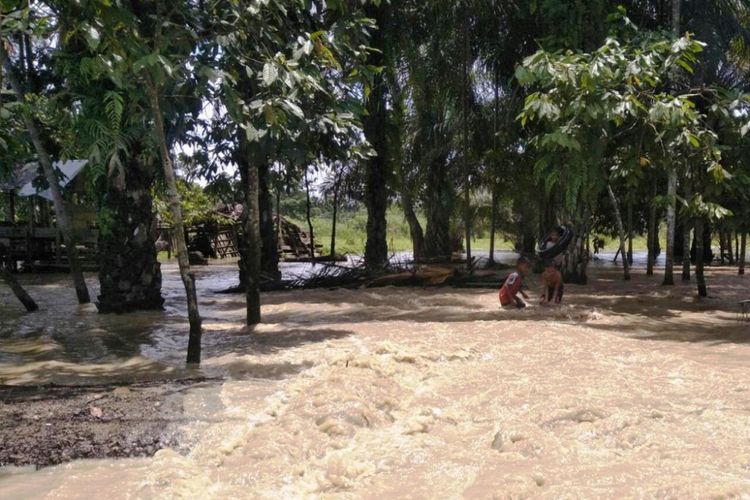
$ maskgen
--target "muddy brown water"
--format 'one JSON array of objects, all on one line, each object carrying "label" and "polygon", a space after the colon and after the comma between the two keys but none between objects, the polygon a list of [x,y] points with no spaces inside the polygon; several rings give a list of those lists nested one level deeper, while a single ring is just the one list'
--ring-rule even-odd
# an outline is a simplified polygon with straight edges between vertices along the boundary
[{"label": "muddy brown water", "polygon": [[692,285],[665,289],[638,270],[632,282],[624,284],[613,270],[595,268],[590,286],[567,286],[564,306],[555,309],[532,307],[523,311],[499,310],[494,291],[439,289],[377,289],[291,292],[265,295],[263,311],[266,322],[250,335],[242,329],[243,298],[210,293],[235,276],[231,265],[200,270],[201,308],[205,318],[205,362],[197,373],[181,369],[187,335],[176,269],[165,266],[167,311],[119,317],[98,316],[90,306],[78,307],[65,280],[47,277],[24,277],[44,311],[36,318],[16,312],[5,290],[0,290],[0,377],[5,384],[76,383],[192,376],[222,376],[225,382],[186,391],[182,404],[190,418],[181,428],[188,451],[162,450],[150,458],[78,461],[41,470],[7,469],[0,471],[0,493],[3,498],[85,498],[95,491],[110,498],[385,498],[578,498],[582,497],[741,498],[750,495],[750,325],[736,321],[736,302],[747,294],[747,280],[720,268],[709,271],[712,299],[695,301]]}]

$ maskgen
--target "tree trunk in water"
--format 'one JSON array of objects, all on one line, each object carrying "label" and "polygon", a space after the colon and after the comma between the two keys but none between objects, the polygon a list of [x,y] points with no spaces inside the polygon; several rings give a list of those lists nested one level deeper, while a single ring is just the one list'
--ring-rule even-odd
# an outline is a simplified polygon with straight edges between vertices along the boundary
[{"label": "tree trunk in water", "polygon": [[747,241],[746,240],[747,235],[743,230],[740,238],[740,242],[739,256],[738,258],[739,262],[739,266],[738,275],[744,275],[745,273],[746,249],[746,245]]},{"label": "tree trunk in water", "polygon": [[571,248],[570,253],[566,254],[563,269],[563,275],[565,283],[571,283],[584,285],[588,282],[587,275],[588,253],[586,252],[585,243],[588,236],[591,222],[590,211],[587,205],[585,208],[579,210],[574,226],[575,228],[575,236],[571,244]]},{"label": "tree trunk in water", "polygon": [[[249,328],[261,322],[260,281],[263,270],[263,259],[264,237],[268,237],[267,233],[263,235],[263,227],[261,203],[261,196],[263,169],[268,167],[265,159],[259,160],[247,138],[244,131],[239,130],[237,140],[239,145],[236,155],[236,161],[239,170],[244,193],[242,221],[242,236],[240,240],[240,281],[245,290],[246,302],[246,323]],[[268,207],[270,233],[275,233],[271,213],[272,207]],[[276,246],[276,234],[272,235],[274,250]],[[273,277],[278,277],[278,274],[271,273]],[[276,261],[276,270],[278,266]]]},{"label": "tree trunk in water", "polygon": [[314,230],[312,222],[311,209],[311,201],[309,184],[308,173],[306,168],[305,173],[306,205],[306,217],[308,225],[309,234],[310,242],[310,247],[311,261],[314,266],[316,261],[315,252],[315,247]]},{"label": "tree trunk in water", "polygon": [[259,192],[258,201],[260,217],[260,235],[262,243],[261,252],[261,268],[262,272],[276,279],[280,278],[278,242],[276,229],[274,224],[273,205],[271,191],[269,183],[270,171],[270,164],[266,161],[262,161],[258,168],[258,186]]},{"label": "tree trunk in water", "polygon": [[18,282],[13,274],[6,269],[1,263],[0,266],[0,279],[6,283],[14,294],[26,309],[29,312],[33,312],[38,310],[38,305]]},{"label": "tree trunk in water", "polygon": [[618,228],[620,244],[620,252],[623,257],[622,259],[623,267],[623,274],[624,280],[630,280],[630,265],[626,253],[626,233],[618,203],[616,196],[610,185],[608,183],[607,188],[608,192],[613,208]]},{"label": "tree trunk in water", "polygon": [[[365,202],[368,214],[367,225],[367,239],[365,249],[365,264],[368,270],[382,269],[387,266],[388,261],[386,209],[388,200],[387,187],[389,158],[388,154],[387,125],[386,81],[383,72],[379,72],[374,75],[370,94],[365,103],[366,113],[362,120],[364,135],[374,150],[376,155],[366,161]],[[386,67],[384,54],[386,43],[385,37],[387,6],[368,2],[365,7],[366,17],[373,19],[378,27],[372,34],[369,45],[375,49],[369,52],[367,64],[376,67]]]},{"label": "tree trunk in water", "polygon": [[189,323],[190,327],[187,356],[187,363],[200,364],[201,350],[202,321],[199,313],[195,277],[190,269],[188,252],[185,237],[185,228],[183,220],[180,197],[177,187],[177,181],[169,153],[159,98],[157,90],[153,83],[149,81],[146,85],[154,121],[155,133],[160,152],[167,189],[168,201],[174,224],[173,233],[180,273],[186,293]]},{"label": "tree trunk in water", "polygon": [[[91,302],[79,260],[77,246],[71,218],[60,188],[56,173],[35,121],[25,106],[23,112],[23,119],[49,186],[50,193],[52,197],[57,219],[57,224],[63,236],[75,289],[79,303],[83,304]],[[19,103],[25,103],[25,93],[10,63],[3,39],[0,39],[0,65],[5,68],[6,77]]]},{"label": "tree trunk in water", "polygon": [[[647,250],[648,254],[647,259],[647,276],[653,276],[656,258],[656,242],[658,238],[656,223],[656,208],[653,199],[649,205],[647,236]],[[658,192],[655,184],[654,189],[654,198]]]},{"label": "tree trunk in water", "polygon": [[665,269],[663,285],[669,286],[674,285],[673,269],[674,265],[674,256],[676,215],[675,211],[677,183],[677,173],[673,168],[669,173],[667,197],[668,195],[667,220],[667,244],[665,260]]},{"label": "tree trunk in water", "polygon": [[153,179],[152,168],[139,164],[134,158],[127,169],[123,187],[111,184],[103,200],[112,218],[109,227],[101,228],[98,240],[100,293],[97,304],[100,313],[126,313],[138,310],[158,310],[162,308],[164,300],[161,294],[162,277],[154,239],[156,223],[150,190]]},{"label": "tree trunk in water", "polygon": [[682,246],[682,281],[687,282],[691,281],[691,259],[690,255],[691,241],[690,226],[688,221],[686,220],[683,225]]},{"label": "tree trunk in water", "polygon": [[696,254],[696,272],[695,270],[698,292],[699,297],[706,297],[708,292],[705,280],[704,271],[704,221],[702,217],[698,217],[695,221],[695,237],[697,253]]},{"label": "tree trunk in water", "polygon": [[634,236],[633,219],[633,205],[632,200],[629,200],[627,204],[627,238],[628,243],[627,256],[628,263],[631,267],[633,264],[633,240]]},{"label": "tree trunk in water", "polygon": [[[258,325],[261,321],[260,286],[260,278],[262,266],[262,250],[261,219],[259,199],[259,170],[250,160],[247,155],[243,155],[246,159],[240,166],[244,169],[245,191],[245,205],[243,214],[244,224],[244,237],[245,251],[243,256],[244,272],[244,283],[246,298],[246,326]],[[248,149],[247,143],[243,139],[241,149]]]}]

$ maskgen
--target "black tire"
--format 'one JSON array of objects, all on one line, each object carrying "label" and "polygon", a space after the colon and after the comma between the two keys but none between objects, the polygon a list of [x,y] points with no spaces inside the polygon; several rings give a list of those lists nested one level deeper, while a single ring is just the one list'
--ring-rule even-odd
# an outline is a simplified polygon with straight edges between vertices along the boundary
[{"label": "black tire", "polygon": [[540,258],[545,260],[554,258],[566,251],[573,239],[574,233],[571,227],[567,225],[562,225],[558,227],[561,234],[560,238],[555,245],[549,248],[545,248],[546,244],[550,238],[549,234],[540,242],[537,253]]}]

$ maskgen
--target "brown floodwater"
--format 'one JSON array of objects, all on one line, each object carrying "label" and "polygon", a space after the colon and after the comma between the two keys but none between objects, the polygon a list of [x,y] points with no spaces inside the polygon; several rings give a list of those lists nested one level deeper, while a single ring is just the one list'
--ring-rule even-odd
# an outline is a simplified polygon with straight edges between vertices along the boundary
[{"label": "brown floodwater", "polygon": [[[234,267],[224,264],[200,271],[201,306],[205,321],[205,360],[198,374],[225,377],[224,383],[187,392],[185,397],[187,453],[166,449],[147,459],[78,461],[41,470],[0,469],[0,495],[4,498],[84,498],[96,492],[111,498],[438,498],[577,498],[581,497],[742,498],[750,496],[750,325],[737,321],[736,301],[746,297],[746,280],[720,268],[709,271],[712,299],[697,301],[692,286],[659,287],[659,277],[649,278],[640,272],[627,284],[610,268],[594,268],[590,286],[567,286],[564,306],[557,308],[532,307],[522,311],[499,310],[495,290],[381,289],[288,292],[264,295],[264,324],[251,333],[242,330],[243,297],[211,293],[236,281]],[[186,324],[176,269],[165,266],[166,311],[125,316],[98,316],[92,306],[78,307],[64,277],[23,277],[44,310],[38,315],[23,315],[0,289],[0,382],[6,384],[69,383],[183,376]]]}]

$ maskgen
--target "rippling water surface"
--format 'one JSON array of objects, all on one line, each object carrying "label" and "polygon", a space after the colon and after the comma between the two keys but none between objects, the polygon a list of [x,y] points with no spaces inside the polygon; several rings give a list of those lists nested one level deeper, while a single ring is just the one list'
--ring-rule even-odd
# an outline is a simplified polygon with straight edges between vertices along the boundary
[{"label": "rippling water surface", "polygon": [[[200,304],[205,323],[203,374],[222,376],[224,383],[190,392],[185,396],[187,453],[164,449],[149,459],[80,461],[39,471],[20,470],[0,472],[2,498],[85,498],[94,490],[113,498],[330,498],[453,498],[598,497],[741,498],[750,494],[750,387],[747,376],[750,344],[748,325],[736,321],[736,302],[747,293],[746,280],[715,268],[708,272],[713,299],[695,301],[692,284],[666,289],[638,270],[630,284],[621,282],[617,271],[604,263],[593,268],[591,285],[567,287],[565,305],[552,309],[535,306],[523,311],[499,310],[493,290],[407,289],[317,290],[264,295],[264,324],[251,333],[242,329],[243,296],[212,293],[237,283],[233,265],[219,265],[199,270]],[[92,306],[78,307],[64,277],[23,277],[44,309],[38,316],[21,314],[1,290],[0,371],[4,384],[182,376],[186,328],[180,280],[173,266],[165,266],[166,311],[126,316],[98,316]]]}]

